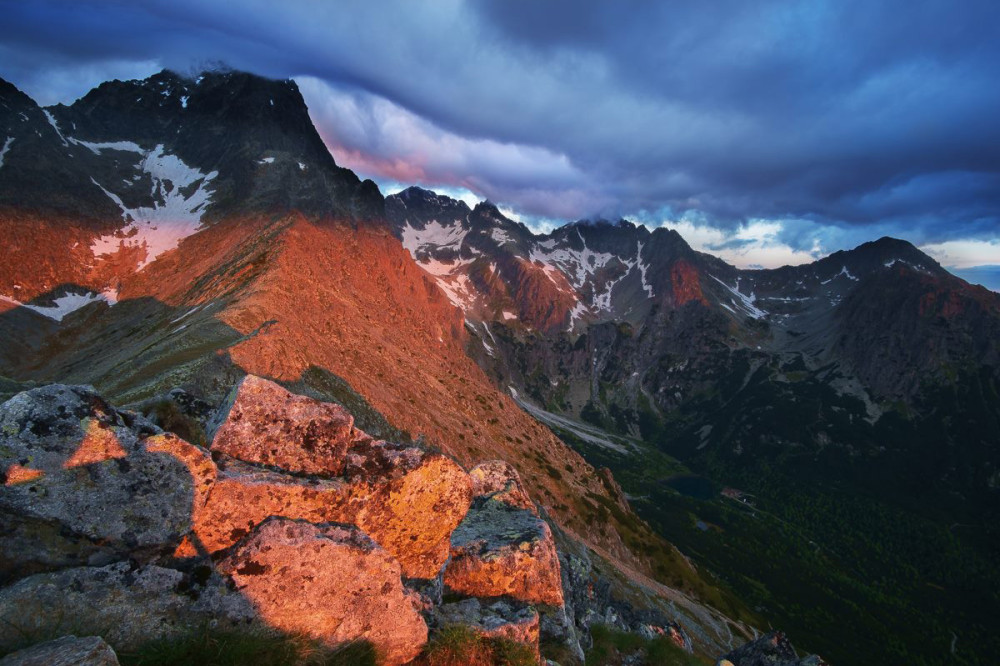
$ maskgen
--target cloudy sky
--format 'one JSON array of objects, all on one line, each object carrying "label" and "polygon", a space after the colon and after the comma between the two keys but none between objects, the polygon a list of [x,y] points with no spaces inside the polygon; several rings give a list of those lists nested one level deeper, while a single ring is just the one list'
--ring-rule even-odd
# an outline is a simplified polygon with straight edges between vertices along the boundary
[{"label": "cloudy sky", "polygon": [[416,183],[471,200],[489,198],[529,225],[544,229],[571,219],[622,216],[648,224],[676,227],[692,244],[744,267],[799,263],[888,234],[908,239],[969,279],[1000,289],[1000,2],[993,0],[716,0],[712,2],[445,0],[426,2],[250,0],[239,3],[206,0],[0,1],[0,74],[44,104],[70,102],[104,79],[144,77],[164,67],[190,73],[217,62],[268,76],[297,79],[321,133],[338,162],[379,183],[386,192]]}]

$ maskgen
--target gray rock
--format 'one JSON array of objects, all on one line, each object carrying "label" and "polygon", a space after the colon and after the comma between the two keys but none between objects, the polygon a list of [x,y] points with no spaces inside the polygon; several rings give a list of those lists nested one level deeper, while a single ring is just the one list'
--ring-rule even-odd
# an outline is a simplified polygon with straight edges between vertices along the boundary
[{"label": "gray rock", "polygon": [[255,608],[245,597],[231,589],[223,578],[206,567],[189,573],[151,565],[136,567],[126,563],[118,563],[103,567],[81,567],[27,577],[0,591],[0,649],[15,648],[25,635],[55,635],[69,631],[75,634],[100,635],[121,650],[132,649],[150,640],[179,637],[207,626],[222,629],[249,629],[272,633],[276,631],[260,621]]},{"label": "gray rock", "polygon": [[167,454],[146,452],[140,440],[158,430],[136,414],[115,410],[89,387],[51,385],[18,394],[0,406],[0,467],[5,479],[0,491],[0,582],[59,567],[101,564],[128,556],[143,561],[173,550],[191,526],[192,481],[185,465]]},{"label": "gray rock", "polygon": [[537,654],[539,650],[539,614],[535,609],[524,603],[502,601],[488,601],[470,597],[457,602],[439,605],[431,614],[436,626],[461,625],[468,626],[486,636],[504,638],[529,645]]},{"label": "gray rock", "polygon": [[719,664],[727,661],[734,666],[828,666],[827,662],[815,655],[810,656],[800,659],[791,643],[782,632],[771,632],[753,641],[749,642],[721,658]]},{"label": "gray rock", "polygon": [[119,662],[115,653],[103,639],[97,636],[78,638],[74,636],[67,636],[29,647],[10,654],[0,660],[0,666],[119,666]]},{"label": "gray rock", "polygon": [[548,525],[531,511],[514,506],[495,498],[478,498],[451,536],[451,559],[444,571],[444,585],[451,591],[469,596],[492,597],[507,596],[525,602],[559,606],[563,605],[563,597],[559,562],[552,533]]}]

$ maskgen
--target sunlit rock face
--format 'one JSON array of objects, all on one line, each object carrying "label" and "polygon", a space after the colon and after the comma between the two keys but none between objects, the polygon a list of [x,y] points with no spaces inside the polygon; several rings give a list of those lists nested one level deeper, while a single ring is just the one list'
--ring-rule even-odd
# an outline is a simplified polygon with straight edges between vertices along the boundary
[{"label": "sunlit rock face", "polygon": [[342,472],[346,451],[354,440],[365,435],[353,427],[353,417],[340,406],[292,394],[274,383],[249,374],[238,384],[217,416],[211,449],[244,461],[275,466],[291,472],[337,476]]},{"label": "sunlit rock face", "polygon": [[481,463],[468,472],[473,481],[473,492],[476,497],[483,497],[488,496],[509,505],[530,511],[537,514],[537,510],[524,487],[516,470],[513,466],[506,462],[497,460]]},{"label": "sunlit rock face", "polygon": [[[194,523],[194,539],[182,554],[192,554],[200,547],[213,553],[229,546],[270,515],[320,522],[343,522],[357,525],[400,561],[405,577],[430,579],[438,575],[449,554],[449,535],[464,517],[472,498],[472,483],[467,473],[449,457],[416,447],[374,440],[353,425],[353,418],[341,407],[294,395],[271,381],[247,376],[221,410],[212,447],[215,454],[224,453],[236,460],[221,455],[219,477]],[[284,469],[320,475],[316,477],[288,474]]]},{"label": "sunlit rock face", "polygon": [[303,633],[334,644],[360,639],[371,642],[387,664],[403,664],[416,657],[427,640],[427,626],[415,609],[401,583],[399,563],[363,532],[352,526],[328,524],[317,525],[283,518],[272,518],[261,524],[216,567],[232,578],[238,590],[252,603],[267,624],[287,633]]},{"label": "sunlit rock face", "polygon": [[[416,657],[428,639],[426,617],[458,620],[487,635],[526,643],[538,651],[540,615],[530,604],[561,605],[560,569],[551,532],[527,494],[515,469],[503,461],[484,462],[469,473],[451,458],[416,445],[375,440],[357,428],[344,408],[298,396],[267,380],[247,376],[218,410],[212,451],[164,432],[141,416],[111,406],[89,387],[53,385],[19,394],[0,406],[0,460],[2,464],[0,565],[6,586],[0,593],[0,648],[16,646],[23,631],[55,635],[60,617],[87,616],[79,628],[105,636],[116,647],[130,648],[150,639],[180,637],[211,621],[222,627],[308,634],[330,644],[356,640],[371,641],[386,664],[404,663]],[[441,615],[442,589],[470,598]]]},{"label": "sunlit rock face", "polygon": [[507,596],[527,602],[559,606],[564,604],[558,557],[551,529],[532,511],[513,506],[495,497],[478,497],[462,522],[451,536],[451,558],[444,572],[445,588],[457,593],[480,597],[496,597]]}]

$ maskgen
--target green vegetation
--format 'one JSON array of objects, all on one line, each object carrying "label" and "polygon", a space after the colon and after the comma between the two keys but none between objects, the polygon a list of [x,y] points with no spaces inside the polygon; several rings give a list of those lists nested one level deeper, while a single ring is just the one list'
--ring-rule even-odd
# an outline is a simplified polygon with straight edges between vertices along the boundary
[{"label": "green vegetation", "polygon": [[638,654],[639,662],[629,661],[646,666],[701,666],[712,663],[689,654],[679,647],[666,635],[650,640],[633,633],[622,632],[604,625],[595,625],[590,628],[593,641],[593,646],[586,656],[586,666],[618,666],[625,663],[625,658]]},{"label": "green vegetation", "polygon": [[[797,647],[838,663],[898,663],[920,665],[989,663],[1000,650],[995,618],[1000,617],[1000,513],[995,495],[985,492],[1000,428],[996,380],[980,373],[965,375],[952,387],[927,387],[912,408],[890,410],[874,423],[861,399],[831,388],[835,367],[822,382],[793,364],[777,367],[745,353],[732,355],[725,364],[692,367],[713,391],[689,394],[678,408],[660,415],[643,398],[624,421],[639,425],[643,436],[636,453],[625,455],[557,433],[595,465],[610,467],[639,515],[704,571],[714,572],[713,584],[753,608],[767,623],[786,632]],[[709,498],[678,493],[675,478],[696,473],[716,488]],[[615,405],[592,405],[592,420],[617,431],[623,412]],[[750,494],[747,503],[718,494],[727,485]],[[669,571],[658,571],[660,579],[674,586]],[[718,606],[716,601],[696,591],[700,598]]]},{"label": "green vegetation", "polygon": [[470,627],[459,625],[444,627],[429,643],[416,663],[422,666],[535,666],[537,662],[535,655],[530,647],[507,639],[484,636]]},{"label": "green vegetation", "polygon": [[201,666],[243,666],[247,664],[258,666],[376,666],[377,658],[374,648],[366,642],[354,642],[335,647],[327,647],[314,640],[299,636],[270,636],[250,633],[222,632],[206,629],[185,638],[153,641],[134,651],[117,653],[122,666],[175,666],[179,664],[197,664]]},{"label": "green vegetation", "polygon": [[[634,514],[625,512],[617,503],[605,496],[588,492],[575,508],[574,513],[584,524],[599,526],[610,525],[613,518],[623,540],[635,553],[647,557],[652,563],[653,575],[659,582],[689,594],[718,609],[735,619],[754,625],[760,624],[761,618],[755,613],[725,584],[705,569],[693,568],[681,553]],[[554,432],[564,441],[583,454],[592,465],[611,468],[616,478],[631,495],[639,487],[646,493],[645,483],[651,481],[657,488],[662,487],[660,480],[692,473],[685,466],[669,456],[641,442],[611,435],[611,440],[635,449],[633,453],[623,453],[585,441],[567,430],[553,428]],[[636,460],[642,460],[642,465],[634,465]]]}]

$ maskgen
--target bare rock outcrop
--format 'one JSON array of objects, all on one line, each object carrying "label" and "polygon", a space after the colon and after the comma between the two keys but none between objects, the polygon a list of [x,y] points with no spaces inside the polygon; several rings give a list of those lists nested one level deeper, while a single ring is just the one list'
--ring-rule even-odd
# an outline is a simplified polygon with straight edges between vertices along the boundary
[{"label": "bare rock outcrop", "polygon": [[496,460],[482,463],[470,470],[469,474],[473,482],[473,492],[476,497],[485,497],[489,496],[512,506],[527,510],[537,515],[537,510],[526,491],[515,468],[505,461]]},{"label": "bare rock outcrop", "polygon": [[99,636],[91,636],[80,638],[70,635],[29,647],[10,654],[0,660],[0,666],[120,666],[117,656],[110,646]]},{"label": "bare rock outcrop", "polygon": [[720,659],[718,664],[724,664],[728,662],[730,666],[829,666],[827,662],[817,655],[812,655],[800,658],[788,638],[780,631],[769,633],[730,652]]},{"label": "bare rock outcrop", "polygon": [[80,567],[26,577],[0,591],[0,648],[16,647],[25,636],[58,634],[70,627],[75,633],[100,635],[119,650],[133,648],[149,640],[180,637],[208,625],[219,630],[249,629],[273,633],[273,629],[259,620],[257,610],[244,596],[230,588],[225,579],[209,570],[189,573],[153,565],[139,566],[120,562],[102,567]]},{"label": "bare rock outcrop", "polygon": [[502,638],[527,645],[533,649],[536,657],[540,657],[540,617],[536,610],[524,604],[511,603],[501,600],[485,604],[475,597],[441,605],[434,612],[434,618],[440,626],[445,626],[458,624],[468,626],[486,637]]},{"label": "bare rock outcrop", "polygon": [[22,392],[0,406],[0,471],[4,474],[0,491],[0,581],[60,567],[108,563],[125,555],[143,561],[175,548],[189,528],[194,485],[185,465],[170,455],[144,448],[139,441],[157,430],[139,416],[114,409],[90,388],[53,385]]},{"label": "bare rock outcrop", "polygon": [[416,445],[375,440],[357,428],[343,408],[295,396],[272,382],[247,376],[220,411],[211,451],[161,430],[141,416],[112,407],[88,387],[49,386],[19,394],[0,407],[0,518],[0,583],[14,581],[0,591],[0,650],[18,647],[24,635],[57,635],[73,617],[72,632],[101,635],[118,649],[130,649],[150,640],[178,638],[207,626],[272,633],[306,633],[331,644],[357,640],[371,641],[386,664],[401,664],[417,656],[428,638],[427,616],[440,626],[442,589],[472,598],[443,612],[487,635],[527,643],[538,653],[541,616],[528,604],[563,605],[559,564],[552,533],[529,498],[514,468],[499,460],[481,464],[470,474],[449,457]]},{"label": "bare rock outcrop", "polygon": [[[449,554],[449,536],[467,512],[471,499],[471,483],[466,473],[451,458],[412,447],[402,447],[379,442],[355,447],[374,458],[389,458],[397,464],[384,460],[378,463],[380,473],[355,473],[349,480],[295,476],[273,469],[233,460],[223,460],[219,470],[208,453],[175,439],[170,445],[177,451],[182,449],[194,477],[215,479],[203,498],[197,492],[192,515],[192,533],[176,554],[186,556],[218,552],[231,546],[269,516],[279,516],[316,522],[339,522],[357,525],[397,559],[407,578],[434,578],[439,574]],[[353,458],[363,457],[361,453],[354,453]]]},{"label": "bare rock outcrop", "polygon": [[353,417],[341,406],[293,394],[273,382],[248,374],[234,388],[210,425],[211,449],[244,461],[274,466],[292,472],[337,476],[343,471],[347,449],[359,438],[369,438],[354,427]]},{"label": "bare rock outcrop", "polygon": [[332,644],[361,640],[372,642],[385,664],[402,664],[416,657],[427,640],[427,626],[412,604],[401,583],[401,569],[398,562],[370,538],[353,526],[311,523],[273,517],[261,524],[216,567],[231,577],[237,588],[254,606],[269,625],[287,633],[304,633]]},{"label": "bare rock outcrop", "polygon": [[494,497],[477,498],[462,522],[451,535],[451,558],[444,572],[444,586],[453,592],[478,597],[495,597],[508,596],[525,602],[559,606],[563,604],[563,595],[557,551],[551,530],[547,524],[531,511],[513,506]]},{"label": "bare rock outcrop", "polygon": [[[343,419],[351,419],[341,407],[295,396],[273,382],[247,376],[222,409],[219,428],[212,446],[222,468],[202,506],[195,511],[193,537],[178,553],[186,556],[202,550],[212,554],[232,545],[268,516],[280,516],[317,522],[339,522],[357,525],[400,561],[406,578],[436,578],[448,557],[450,534],[464,517],[472,500],[472,480],[452,458],[414,446],[374,440]],[[289,474],[285,471],[323,470],[319,477]],[[200,468],[212,464],[205,452],[194,466]],[[309,433],[328,432],[327,439],[311,441]],[[328,428],[321,419],[329,417],[341,425]]]}]

